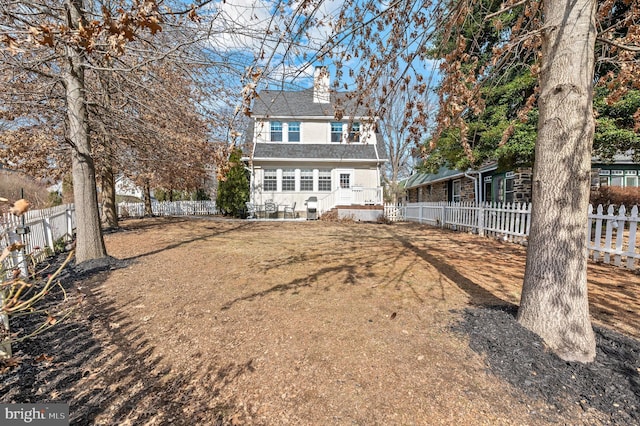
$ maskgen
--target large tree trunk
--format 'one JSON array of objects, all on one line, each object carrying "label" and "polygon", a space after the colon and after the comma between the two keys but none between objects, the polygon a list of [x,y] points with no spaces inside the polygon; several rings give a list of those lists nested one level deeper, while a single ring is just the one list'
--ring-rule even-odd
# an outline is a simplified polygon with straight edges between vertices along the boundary
[{"label": "large tree trunk", "polygon": [[[68,140],[72,147],[72,171],[77,230],[76,245],[76,262],[80,263],[88,260],[99,259],[107,256],[102,233],[99,211],[94,163],[91,154],[85,96],[84,71],[82,53],[73,47],[68,47],[67,53],[68,69],[63,75],[66,92],[68,123]],[[76,28],[80,21],[82,0],[69,0],[65,3],[68,9],[69,27]]]},{"label": "large tree trunk", "polygon": [[540,335],[553,351],[565,361],[591,362],[595,357],[595,341],[589,315],[587,287],[587,212],[589,200],[591,153],[594,130],[592,102],[594,67],[595,20],[596,0],[550,0],[545,2],[544,14],[545,18],[540,86],[538,137],[536,142],[531,226],[524,281],[518,319],[522,325]]},{"label": "large tree trunk", "polygon": [[112,166],[106,166],[101,173],[101,192],[104,223],[110,228],[118,228],[118,222],[116,201],[115,180],[115,175]]}]

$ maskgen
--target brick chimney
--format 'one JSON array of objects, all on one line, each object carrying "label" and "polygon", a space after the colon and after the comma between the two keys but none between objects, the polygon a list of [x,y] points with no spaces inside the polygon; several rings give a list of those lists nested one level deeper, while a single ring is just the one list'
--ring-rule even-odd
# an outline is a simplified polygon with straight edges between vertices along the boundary
[{"label": "brick chimney", "polygon": [[328,70],[323,66],[316,66],[314,72],[314,80],[313,103],[330,103],[330,92],[329,94],[330,79]]}]

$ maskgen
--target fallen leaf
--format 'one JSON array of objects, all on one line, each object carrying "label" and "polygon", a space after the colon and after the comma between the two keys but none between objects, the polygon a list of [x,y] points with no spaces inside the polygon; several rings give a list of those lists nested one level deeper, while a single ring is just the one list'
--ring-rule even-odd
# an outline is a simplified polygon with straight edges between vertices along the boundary
[{"label": "fallen leaf", "polygon": [[20,200],[15,201],[13,205],[9,210],[10,213],[16,216],[20,216],[29,210],[30,206],[31,206],[30,202],[24,199],[20,199]]},{"label": "fallen leaf", "polygon": [[46,354],[41,354],[34,359],[35,362],[50,362],[53,360],[53,356],[50,356]]},{"label": "fallen leaf", "polygon": [[14,357],[9,357],[11,358],[2,359],[0,360],[0,364],[7,367],[14,367],[19,365],[20,363],[19,359]]}]

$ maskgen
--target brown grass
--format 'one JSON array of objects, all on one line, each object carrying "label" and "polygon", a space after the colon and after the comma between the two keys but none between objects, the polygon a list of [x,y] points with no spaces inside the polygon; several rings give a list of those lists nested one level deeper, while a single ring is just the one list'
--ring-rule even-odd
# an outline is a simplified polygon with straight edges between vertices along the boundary
[{"label": "brown grass", "polygon": [[[111,423],[127,404],[145,385],[173,389],[181,417],[206,425],[224,421],[233,424],[364,424],[582,424],[582,410],[558,412],[556,408],[528,398],[488,373],[482,357],[470,350],[464,338],[451,332],[450,326],[459,320],[459,310],[470,304],[517,304],[524,262],[523,247],[461,233],[452,233],[413,224],[368,224],[321,222],[263,222],[169,219],[124,221],[125,231],[107,236],[107,247],[113,256],[135,262],[129,267],[113,271],[91,291],[90,300],[103,312],[110,331],[117,334],[119,348],[95,358],[95,370],[77,383],[78,401],[105,384],[103,377],[123,374],[129,380],[112,391],[118,394],[95,420],[97,424]],[[638,336],[638,275],[605,265],[592,265],[589,272],[594,320]],[[173,424],[176,420],[174,407],[158,406],[151,391],[127,409],[126,424]],[[132,355],[142,375],[127,373]]]}]

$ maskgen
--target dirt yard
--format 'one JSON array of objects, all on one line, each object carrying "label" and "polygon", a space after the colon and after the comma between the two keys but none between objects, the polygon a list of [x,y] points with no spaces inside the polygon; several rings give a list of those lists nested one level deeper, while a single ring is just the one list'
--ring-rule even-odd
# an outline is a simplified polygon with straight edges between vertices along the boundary
[{"label": "dirt yard", "polygon": [[[599,334],[599,363],[587,371],[556,359],[532,338],[533,350],[508,349],[505,360],[495,363],[495,347],[525,340],[512,315],[523,277],[525,248],[464,233],[453,233],[414,224],[374,224],[315,222],[258,222],[209,219],[150,219],[123,221],[122,230],[105,236],[109,254],[119,260],[107,271],[82,275],[73,271],[64,279],[85,298],[75,317],[59,325],[47,339],[17,346],[22,365],[3,375],[2,402],[70,401],[72,424],[396,425],[467,424],[481,425],[626,424],[640,419],[640,367],[638,363],[640,328],[640,276],[608,265],[591,265],[589,275],[594,325],[606,327]],[[568,381],[606,369],[603,377],[592,381],[626,381],[618,394],[605,388],[612,383],[593,383],[574,392],[571,384],[542,382],[543,376],[560,378],[560,370],[568,372]],[[474,348],[474,334],[494,339]],[[608,334],[611,328],[634,338]],[[609,357],[622,364],[609,368]],[[46,352],[46,362],[32,360]],[[542,357],[553,365],[545,370]]]}]

